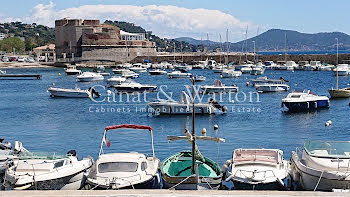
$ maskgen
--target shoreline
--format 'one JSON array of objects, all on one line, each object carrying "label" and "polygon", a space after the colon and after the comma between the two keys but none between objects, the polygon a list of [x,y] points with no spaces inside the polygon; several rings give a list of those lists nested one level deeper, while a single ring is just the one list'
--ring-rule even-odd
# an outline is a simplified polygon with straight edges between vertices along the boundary
[{"label": "shoreline", "polygon": [[52,63],[52,65],[36,63],[23,63],[13,62],[15,63],[0,62],[0,69],[14,69],[19,68],[17,69],[26,68],[56,68]]}]

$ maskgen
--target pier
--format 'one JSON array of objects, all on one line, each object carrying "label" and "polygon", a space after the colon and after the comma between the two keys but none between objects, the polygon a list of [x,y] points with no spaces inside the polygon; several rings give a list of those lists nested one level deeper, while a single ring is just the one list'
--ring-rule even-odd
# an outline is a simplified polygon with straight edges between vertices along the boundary
[{"label": "pier", "polygon": [[18,197],[16,196],[25,197],[37,196],[48,197],[63,197],[70,196],[68,197],[83,196],[97,196],[101,197],[105,196],[112,197],[121,197],[134,197],[138,196],[147,197],[196,197],[235,196],[244,196],[248,197],[259,196],[272,196],[276,197],[285,196],[301,196],[305,197],[312,196],[349,196],[349,192],[322,192],[300,191],[249,191],[245,190],[231,191],[217,190],[219,191],[211,190],[200,190],[196,191],[186,190],[148,190],[92,190],[88,191],[84,190],[80,190],[74,191],[75,190],[47,191],[36,191],[4,191],[0,192],[0,197]]},{"label": "pier", "polygon": [[0,77],[0,79],[4,79],[2,78],[9,79],[7,78],[16,79],[24,79],[31,78],[40,80],[42,76],[43,75],[37,74],[1,74]]}]

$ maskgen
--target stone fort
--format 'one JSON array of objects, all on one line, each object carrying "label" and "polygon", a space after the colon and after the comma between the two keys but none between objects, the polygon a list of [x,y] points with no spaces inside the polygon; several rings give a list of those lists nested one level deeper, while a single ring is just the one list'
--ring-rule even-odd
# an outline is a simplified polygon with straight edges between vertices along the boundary
[{"label": "stone fort", "polygon": [[156,47],[154,42],[147,40],[144,33],[131,33],[122,31],[116,26],[104,24],[100,24],[100,20],[92,20],[70,19],[65,18],[60,20],[55,20],[55,34],[56,38],[55,45],[55,52],[57,58],[70,60],[93,61],[127,62],[138,56],[152,56],[156,55]]}]

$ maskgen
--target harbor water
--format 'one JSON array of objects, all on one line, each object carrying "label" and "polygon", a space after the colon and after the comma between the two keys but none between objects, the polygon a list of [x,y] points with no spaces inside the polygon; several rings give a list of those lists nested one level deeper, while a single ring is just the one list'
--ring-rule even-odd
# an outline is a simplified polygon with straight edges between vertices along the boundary
[{"label": "harbor water", "polygon": [[[183,150],[191,150],[190,144],[185,141],[168,142],[166,136],[171,135],[183,135],[184,128],[191,130],[191,116],[172,116],[166,115],[156,116],[144,111],[146,103],[142,101],[137,103],[106,102],[96,103],[89,99],[50,98],[47,88],[54,83],[56,87],[74,88],[75,83],[82,89],[97,85],[106,85],[106,77],[104,82],[88,83],[76,82],[76,76],[66,76],[62,68],[39,68],[37,69],[8,69],[7,74],[42,74],[42,80],[0,80],[0,137],[12,142],[16,140],[21,141],[29,151],[52,152],[63,154],[72,149],[77,151],[79,158],[85,157],[90,155],[96,159],[98,155],[105,126],[120,124],[138,124],[151,126],[153,130],[156,156],[162,160],[170,155]],[[237,148],[274,148],[283,150],[285,159],[289,159],[293,150],[297,147],[301,148],[305,140],[349,140],[350,132],[348,128],[350,107],[349,99],[331,100],[330,108],[316,111],[300,113],[292,113],[284,112],[281,107],[281,99],[288,95],[288,91],[279,93],[259,93],[259,101],[249,102],[237,102],[228,104],[228,113],[215,115],[196,115],[196,134],[201,136],[201,130],[206,127],[208,136],[225,138],[227,142],[218,144],[210,141],[197,141],[201,153],[217,162],[221,165],[232,156],[232,151]],[[264,74],[270,78],[283,78],[288,80],[292,90],[297,89],[308,89],[320,95],[328,95],[328,88],[335,87],[336,79],[332,72],[310,71],[272,71],[266,70]],[[124,152],[133,151],[151,154],[150,136],[148,131],[128,130],[111,130],[107,135],[111,142],[111,148],[104,147],[105,152]],[[147,73],[142,73],[136,81],[145,84],[165,85],[167,92],[173,92],[174,99],[179,99],[181,91],[186,91],[185,85],[191,85],[190,79],[169,79],[167,75],[151,76]],[[257,76],[243,75],[241,77],[222,79],[223,84],[235,84],[239,86],[241,92],[255,92],[255,88],[246,86],[246,82]],[[207,80],[196,85],[212,84],[215,79],[219,79],[219,75],[210,70],[192,70],[191,73],[205,75]],[[349,86],[350,77],[339,77],[339,87]],[[147,100],[156,98],[157,93],[149,93]],[[332,120],[333,124],[325,128],[325,121]],[[213,125],[218,125],[219,129],[214,132]],[[101,87],[98,91],[105,95]]]}]

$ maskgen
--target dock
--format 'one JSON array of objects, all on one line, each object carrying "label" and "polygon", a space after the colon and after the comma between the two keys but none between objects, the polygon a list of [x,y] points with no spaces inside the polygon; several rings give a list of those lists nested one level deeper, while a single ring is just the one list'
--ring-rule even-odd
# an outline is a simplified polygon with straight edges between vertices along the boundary
[{"label": "dock", "polygon": [[1,74],[0,77],[0,79],[4,79],[2,78],[9,79],[7,78],[16,79],[24,79],[31,78],[40,80],[42,76],[43,75],[37,74]]},{"label": "dock", "polygon": [[232,190],[228,191],[222,190],[217,191],[211,190],[201,190],[197,191],[185,190],[133,190],[72,190],[50,191],[37,191],[34,190],[30,191],[0,191],[0,197],[30,197],[34,196],[47,197],[78,197],[85,196],[102,197],[106,196],[111,197],[134,197],[138,196],[147,197],[206,197],[239,196],[249,197],[260,196],[271,196],[275,197],[300,196],[306,197],[317,196],[334,196],[349,196],[349,192],[323,192],[301,191],[272,191]]}]

